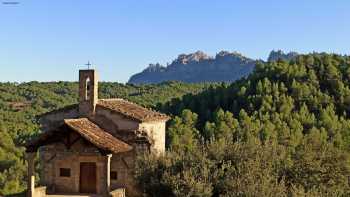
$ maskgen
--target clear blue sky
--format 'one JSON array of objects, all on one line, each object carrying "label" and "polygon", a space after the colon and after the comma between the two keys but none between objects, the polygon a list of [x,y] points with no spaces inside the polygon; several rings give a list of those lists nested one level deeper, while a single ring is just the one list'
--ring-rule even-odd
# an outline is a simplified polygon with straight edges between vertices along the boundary
[{"label": "clear blue sky", "polygon": [[97,67],[102,81],[111,81],[126,82],[131,75],[142,70],[150,63],[160,62],[164,64],[173,60],[181,53],[188,53],[200,50],[212,55],[221,50],[238,51],[249,57],[265,59],[272,49],[281,49],[287,51],[307,52],[318,51],[334,52],[344,54],[350,54],[350,0],[270,0],[229,0],[225,1],[185,0],[127,0],[123,1],[111,0],[94,1],[83,0],[15,0],[20,3],[16,5],[0,4],[0,81],[28,81],[35,80],[40,81],[77,80],[79,65],[91,60]]}]

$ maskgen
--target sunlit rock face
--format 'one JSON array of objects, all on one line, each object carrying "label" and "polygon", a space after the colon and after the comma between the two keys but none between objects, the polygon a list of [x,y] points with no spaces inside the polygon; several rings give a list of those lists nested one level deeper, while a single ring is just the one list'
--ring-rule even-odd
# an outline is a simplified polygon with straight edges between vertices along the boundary
[{"label": "sunlit rock face", "polygon": [[166,66],[163,66],[159,64],[151,64],[143,71],[134,75],[130,78],[129,83],[138,84],[160,83],[164,81],[180,81],[193,83],[196,82],[229,82],[234,81],[248,75],[253,70],[256,61],[246,57],[237,52],[220,51],[215,57],[209,56],[202,51],[198,51],[190,54],[181,54],[170,64]]}]

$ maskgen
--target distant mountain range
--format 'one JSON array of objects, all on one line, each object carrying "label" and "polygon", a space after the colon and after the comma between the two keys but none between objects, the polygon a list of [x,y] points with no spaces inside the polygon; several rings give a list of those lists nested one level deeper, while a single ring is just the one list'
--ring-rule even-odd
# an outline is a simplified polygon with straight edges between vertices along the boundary
[{"label": "distant mountain range", "polygon": [[[192,83],[199,82],[231,82],[246,76],[253,71],[254,68],[257,61],[263,61],[261,60],[255,60],[244,56],[237,52],[220,51],[215,57],[211,57],[201,51],[198,51],[190,54],[180,54],[172,63],[167,66],[163,66],[158,63],[156,64],[151,64],[141,72],[134,75],[129,79],[128,83],[137,84],[148,84],[159,83],[165,81],[180,81]],[[299,54],[292,52],[286,54],[280,50],[278,51],[272,51],[268,57],[268,61],[275,61],[279,59],[290,60]]]}]

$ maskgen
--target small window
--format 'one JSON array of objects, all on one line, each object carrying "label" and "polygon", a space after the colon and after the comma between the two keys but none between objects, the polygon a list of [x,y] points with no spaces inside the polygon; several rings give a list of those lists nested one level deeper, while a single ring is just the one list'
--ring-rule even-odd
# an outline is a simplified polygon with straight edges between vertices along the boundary
[{"label": "small window", "polygon": [[71,176],[71,172],[69,168],[60,168],[60,176],[63,177],[70,177]]},{"label": "small window", "polygon": [[117,171],[111,171],[110,174],[110,179],[113,180],[117,180],[118,179],[118,175]]}]

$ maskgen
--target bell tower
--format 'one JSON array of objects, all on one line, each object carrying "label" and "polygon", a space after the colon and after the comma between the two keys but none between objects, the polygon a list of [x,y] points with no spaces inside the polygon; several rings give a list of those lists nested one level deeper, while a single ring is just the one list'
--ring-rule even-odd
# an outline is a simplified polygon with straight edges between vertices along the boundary
[{"label": "bell tower", "polygon": [[87,117],[93,115],[94,115],[95,111],[96,104],[98,100],[98,80],[97,71],[93,69],[89,69],[85,70],[79,70],[79,112],[81,116],[83,116]]}]

